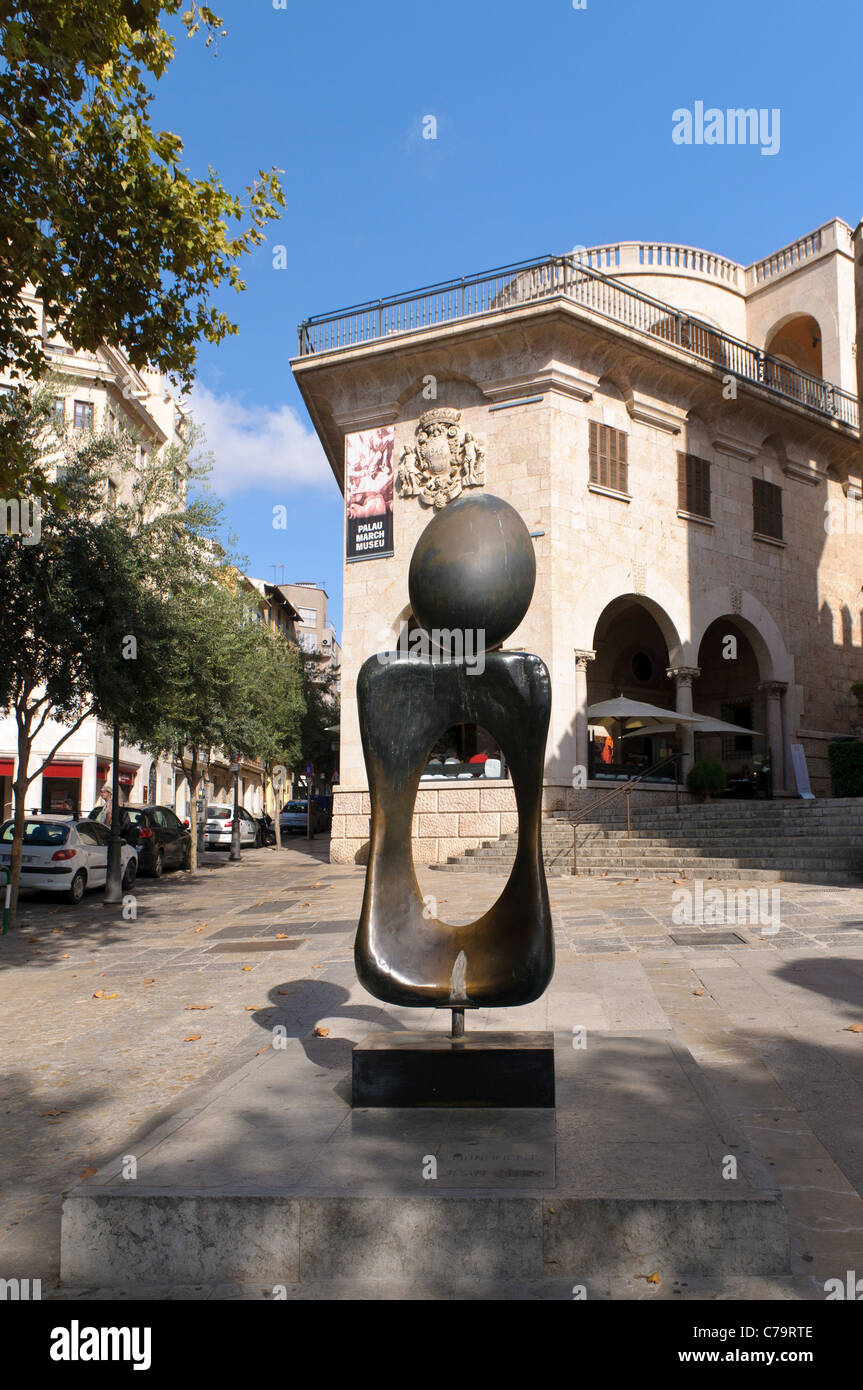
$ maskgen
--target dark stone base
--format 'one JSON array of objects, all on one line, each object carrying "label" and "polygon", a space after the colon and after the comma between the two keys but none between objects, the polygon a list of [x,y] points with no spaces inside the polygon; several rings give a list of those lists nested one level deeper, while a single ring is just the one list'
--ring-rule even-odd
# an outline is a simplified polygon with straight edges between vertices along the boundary
[{"label": "dark stone base", "polygon": [[420,1032],[370,1034],[354,1048],[352,1068],[352,1104],[355,1108],[374,1107],[447,1107],[552,1108],[555,1102],[553,1033],[476,1032],[455,1040],[445,1035]]}]

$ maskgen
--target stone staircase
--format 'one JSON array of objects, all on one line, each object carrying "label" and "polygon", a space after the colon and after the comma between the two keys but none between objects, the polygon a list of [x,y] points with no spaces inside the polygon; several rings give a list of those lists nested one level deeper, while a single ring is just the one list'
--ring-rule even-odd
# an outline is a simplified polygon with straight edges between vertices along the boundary
[{"label": "stone staircase", "polygon": [[[639,879],[673,877],[808,882],[830,885],[863,885],[863,799],[836,799],[812,803],[789,799],[760,802],[718,802],[705,805],[685,804],[679,809],[652,808],[632,813],[631,830],[627,832],[624,808],[604,808],[605,816],[578,826],[578,873],[584,875]],[[543,818],[543,859],[548,876],[570,875],[572,871],[572,823],[567,813],[555,812]],[[514,860],[517,835],[512,833],[431,868],[508,873]]]}]

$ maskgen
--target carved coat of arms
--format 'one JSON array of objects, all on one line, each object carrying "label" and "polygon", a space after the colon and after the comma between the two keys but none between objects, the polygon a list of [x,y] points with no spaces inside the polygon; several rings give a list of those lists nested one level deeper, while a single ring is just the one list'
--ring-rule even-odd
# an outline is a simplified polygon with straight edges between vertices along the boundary
[{"label": "carved coat of arms", "polygon": [[400,491],[403,497],[419,496],[422,501],[438,510],[460,495],[465,487],[485,486],[485,451],[471,433],[461,431],[461,412],[452,408],[436,408],[426,412],[421,416],[415,431],[416,441],[404,446],[398,468]]}]

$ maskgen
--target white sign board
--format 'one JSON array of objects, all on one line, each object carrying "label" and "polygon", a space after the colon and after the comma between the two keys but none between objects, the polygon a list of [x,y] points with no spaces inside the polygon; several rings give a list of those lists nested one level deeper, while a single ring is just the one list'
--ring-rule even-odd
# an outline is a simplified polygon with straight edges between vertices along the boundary
[{"label": "white sign board", "polygon": [[799,796],[804,799],[815,799],[810,787],[809,777],[804,748],[801,743],[791,744],[791,752],[792,764]]}]

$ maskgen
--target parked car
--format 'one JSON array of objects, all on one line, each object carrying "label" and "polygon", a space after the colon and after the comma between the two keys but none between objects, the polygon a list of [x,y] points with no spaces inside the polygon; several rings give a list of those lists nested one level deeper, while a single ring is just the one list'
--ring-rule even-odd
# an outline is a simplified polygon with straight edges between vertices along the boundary
[{"label": "parked car", "polygon": [[176,867],[187,871],[190,866],[191,844],[190,833],[171,808],[164,806],[138,806],[128,805],[124,808],[128,813],[136,838],[134,843],[138,853],[139,869],[159,879],[166,868]]},{"label": "parked car", "polygon": [[[230,848],[233,830],[233,807],[229,805],[212,805],[207,808],[207,816],[204,828],[204,849]],[[261,843],[261,829],[257,822],[245,808],[239,807],[240,847],[257,848]]]},{"label": "parked car", "polygon": [[[304,801],[290,801],[284,806],[280,815],[280,830],[283,835],[297,833],[306,834],[308,821],[308,803]],[[311,808],[311,829],[313,835],[321,831],[326,831],[329,827],[329,818],[325,810],[312,801]]]},{"label": "parked car", "polygon": [[[21,887],[63,892],[67,901],[77,905],[88,888],[104,887],[107,879],[107,865],[110,830],[100,823],[89,819],[76,821],[71,818],[48,815],[31,815],[25,819],[20,882]],[[138,866],[137,855],[133,847],[124,842],[121,847],[122,886],[125,893],[134,887]],[[0,827],[0,867],[9,867],[15,822],[8,819]]]}]

